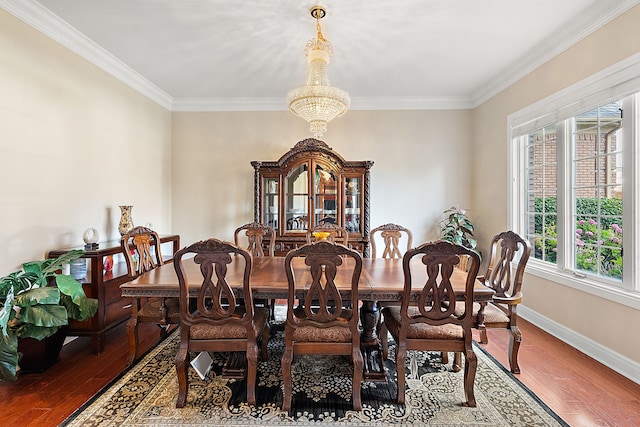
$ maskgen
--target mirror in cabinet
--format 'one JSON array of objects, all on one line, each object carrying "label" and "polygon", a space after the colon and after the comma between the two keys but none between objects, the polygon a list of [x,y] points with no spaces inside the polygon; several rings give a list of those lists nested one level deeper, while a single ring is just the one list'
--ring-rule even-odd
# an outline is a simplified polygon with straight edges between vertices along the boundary
[{"label": "mirror in cabinet", "polygon": [[303,163],[293,168],[285,177],[285,187],[284,192],[286,231],[302,231],[306,232],[308,228],[308,219],[309,187],[308,183],[309,177],[309,167],[307,163]]},{"label": "mirror in cabinet", "polygon": [[345,216],[344,223],[344,227],[348,233],[362,233],[361,210],[362,203],[361,199],[362,195],[361,186],[361,177],[345,177],[344,194],[345,194],[344,201],[345,206],[344,211]]},{"label": "mirror in cabinet", "polygon": [[315,202],[314,205],[314,224],[317,225],[324,223],[333,223],[338,224],[337,213],[337,199],[338,191],[336,173],[326,166],[319,164],[315,164],[314,183]]},{"label": "mirror in cabinet", "polygon": [[279,197],[279,182],[278,177],[263,177],[263,188],[264,188],[262,204],[264,207],[264,219],[263,223],[266,224],[276,230],[278,229]]}]

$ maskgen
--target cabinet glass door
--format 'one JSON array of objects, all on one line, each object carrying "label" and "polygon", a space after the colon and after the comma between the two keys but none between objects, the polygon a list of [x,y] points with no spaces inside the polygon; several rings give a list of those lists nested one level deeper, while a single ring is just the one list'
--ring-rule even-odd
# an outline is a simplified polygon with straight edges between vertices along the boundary
[{"label": "cabinet glass door", "polygon": [[269,226],[277,230],[278,226],[278,177],[272,178],[263,178],[264,194],[263,207],[264,223]]},{"label": "cabinet glass door", "polygon": [[305,163],[291,170],[290,173],[286,176],[284,184],[285,188],[285,211],[286,231],[292,230],[303,231],[308,230],[309,216],[308,218],[309,194],[309,180],[308,165]]},{"label": "cabinet glass door", "polygon": [[361,222],[361,198],[362,182],[360,177],[349,177],[345,179],[345,222],[344,226],[347,232],[356,233],[362,233]]},{"label": "cabinet glass door", "polygon": [[337,180],[334,172],[322,167],[321,165],[315,165],[314,183],[315,199],[315,211],[314,224],[319,225],[323,223],[337,223]]}]

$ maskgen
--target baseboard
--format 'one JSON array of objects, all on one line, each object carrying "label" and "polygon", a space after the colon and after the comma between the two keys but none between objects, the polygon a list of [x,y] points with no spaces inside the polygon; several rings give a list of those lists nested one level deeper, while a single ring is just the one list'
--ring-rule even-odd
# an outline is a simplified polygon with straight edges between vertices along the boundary
[{"label": "baseboard", "polygon": [[524,319],[557,338],[563,341],[592,358],[628,378],[636,383],[640,384],[640,363],[634,361],[562,325],[522,305],[518,306],[518,315]]}]

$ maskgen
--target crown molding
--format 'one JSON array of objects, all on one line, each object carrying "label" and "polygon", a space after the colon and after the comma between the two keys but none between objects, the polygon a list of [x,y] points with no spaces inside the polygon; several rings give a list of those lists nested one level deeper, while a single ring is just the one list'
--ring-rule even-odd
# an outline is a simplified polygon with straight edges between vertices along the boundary
[{"label": "crown molding", "polygon": [[78,55],[85,59],[153,101],[166,108],[171,109],[172,97],[104,49],[34,0],[0,0],[0,7],[32,27]]},{"label": "crown molding", "polygon": [[640,0],[621,0],[612,7],[611,2],[594,2],[592,6],[579,15],[567,25],[548,37],[484,85],[471,96],[473,108],[477,107],[549,61],[599,29],[631,8],[639,4]]},{"label": "crown molding", "polygon": [[269,98],[234,97],[235,98],[174,98],[172,105],[172,111],[189,112],[216,112],[261,111],[288,111],[286,104],[285,96],[281,97]]},{"label": "crown molding", "polygon": [[407,96],[403,97],[366,97],[352,98],[352,102],[349,110],[420,110],[443,109],[468,109],[472,108],[472,102],[471,98],[464,96],[434,97],[420,97]]}]

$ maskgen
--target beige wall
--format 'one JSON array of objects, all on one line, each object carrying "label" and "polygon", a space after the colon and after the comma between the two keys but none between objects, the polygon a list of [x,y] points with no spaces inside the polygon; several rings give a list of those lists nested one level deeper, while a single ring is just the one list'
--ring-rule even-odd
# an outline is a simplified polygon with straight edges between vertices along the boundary
[{"label": "beige wall", "polygon": [[171,202],[170,112],[159,106],[6,12],[0,8],[0,154],[0,276],[18,268],[22,262],[42,258],[48,250],[83,244],[82,233],[87,227],[97,228],[102,240],[119,237],[117,226],[120,215],[118,204],[133,204],[133,221],[138,225],[151,223],[161,232],[170,232]]},{"label": "beige wall", "polygon": [[[473,151],[478,166],[472,170],[473,200],[480,239],[485,245],[492,234],[508,227],[507,186],[508,182],[507,139],[507,119],[508,115],[585,78],[640,51],[640,5],[632,9],[552,60],[474,110],[473,115],[474,138]],[[640,311],[564,286],[527,274],[524,287],[525,296],[524,305],[532,310],[602,346],[606,347],[636,362],[640,362],[640,339],[630,338],[621,325],[640,325]]]},{"label": "beige wall", "polygon": [[[374,160],[371,172],[371,227],[388,222],[400,223],[413,230],[416,243],[437,237],[437,224],[443,210],[453,205],[469,207],[471,199],[469,185],[472,160],[467,149],[471,141],[470,110],[431,110],[427,111],[352,111],[330,123],[328,133],[321,139],[348,160]],[[173,212],[172,229],[180,233],[184,244],[208,237],[232,239],[235,228],[253,220],[253,169],[249,163],[253,160],[276,160],[298,142],[310,136],[306,122],[288,112],[237,113],[174,113],[172,129],[173,151]]]}]

